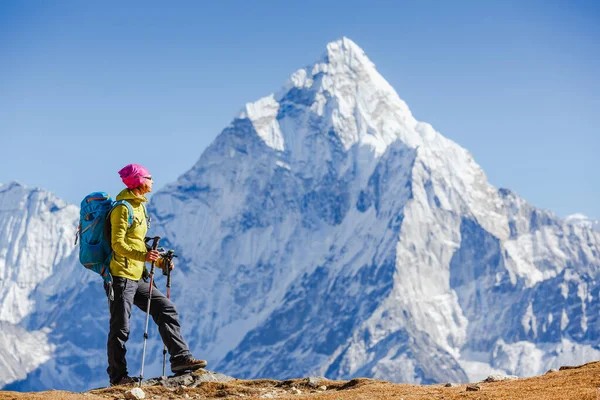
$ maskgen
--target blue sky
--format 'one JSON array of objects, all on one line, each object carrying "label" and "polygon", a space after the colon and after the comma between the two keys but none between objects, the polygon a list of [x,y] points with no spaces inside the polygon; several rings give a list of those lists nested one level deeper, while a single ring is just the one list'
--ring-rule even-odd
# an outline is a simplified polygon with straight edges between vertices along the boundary
[{"label": "blue sky", "polygon": [[278,90],[292,72],[319,59],[328,42],[347,36],[361,46],[419,120],[431,123],[435,129],[469,150],[495,186],[510,188],[535,205],[563,216],[578,212],[600,218],[599,152],[600,72],[600,2],[588,1],[280,1],[185,1],[169,2],[147,1],[0,1],[0,183],[18,181],[29,186],[39,186],[76,205],[87,192],[101,189],[116,194],[122,186],[116,171],[132,161],[149,167],[159,188],[191,168],[204,150],[245,104]]}]

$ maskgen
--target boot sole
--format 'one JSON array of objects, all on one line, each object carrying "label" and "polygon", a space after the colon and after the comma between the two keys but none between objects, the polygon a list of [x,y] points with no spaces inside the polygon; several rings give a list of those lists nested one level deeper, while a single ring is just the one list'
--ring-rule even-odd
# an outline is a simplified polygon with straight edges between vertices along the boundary
[{"label": "boot sole", "polygon": [[183,373],[187,371],[195,371],[206,367],[207,363],[203,363],[205,364],[199,364],[192,366],[184,366],[172,368],[171,369],[173,373],[178,374]]}]

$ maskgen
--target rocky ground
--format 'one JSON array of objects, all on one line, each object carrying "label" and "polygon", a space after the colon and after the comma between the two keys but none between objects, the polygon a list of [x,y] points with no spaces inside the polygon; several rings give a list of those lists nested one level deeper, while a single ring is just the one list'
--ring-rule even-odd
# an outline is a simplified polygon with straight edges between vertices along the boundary
[{"label": "rocky ground", "polygon": [[41,400],[59,400],[84,399],[89,400],[112,399],[148,399],[157,400],[180,399],[296,399],[348,400],[371,399],[419,400],[496,399],[508,400],[515,399],[563,400],[600,400],[600,361],[587,364],[550,371],[542,376],[523,379],[507,376],[492,376],[482,382],[469,384],[441,384],[421,386],[417,385],[397,384],[371,379],[355,379],[348,381],[334,381],[316,377],[283,381],[265,379],[257,380],[240,380],[220,374],[203,370],[177,377],[150,379],[140,388],[134,385],[95,389],[82,393],[74,393],[62,391],[51,391],[30,393],[5,392],[0,390],[0,400],[20,400],[24,399]]}]

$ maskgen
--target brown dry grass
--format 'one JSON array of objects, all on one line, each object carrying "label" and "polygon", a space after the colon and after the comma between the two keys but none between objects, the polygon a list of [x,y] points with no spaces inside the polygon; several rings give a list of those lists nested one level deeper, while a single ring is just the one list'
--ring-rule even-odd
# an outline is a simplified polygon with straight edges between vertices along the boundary
[{"label": "brown dry grass", "polygon": [[[417,385],[397,384],[371,379],[356,379],[349,381],[324,381],[320,384],[326,386],[328,390],[322,391],[308,387],[306,380],[298,379],[285,381],[265,380],[237,380],[227,383],[206,382],[195,388],[181,388],[170,390],[160,386],[144,387],[147,399],[256,399],[267,398],[262,396],[276,396],[269,398],[288,399],[350,400],[376,400],[380,399],[411,400],[490,400],[494,399],[501,400],[600,400],[600,361],[576,367],[563,369],[533,378],[491,383],[479,383],[480,391],[466,391],[467,385],[446,388],[442,385],[421,386]],[[80,399],[93,400],[122,399],[129,386],[99,389],[80,394],[61,391],[51,391],[31,393],[0,392],[0,400],[71,400]],[[300,390],[301,394],[292,393],[293,388]]]}]

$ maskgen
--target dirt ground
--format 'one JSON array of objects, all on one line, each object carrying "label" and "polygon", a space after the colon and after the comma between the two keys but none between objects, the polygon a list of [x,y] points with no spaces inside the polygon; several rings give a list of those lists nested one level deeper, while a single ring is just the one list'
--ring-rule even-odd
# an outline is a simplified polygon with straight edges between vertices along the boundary
[{"label": "dirt ground", "polygon": [[[550,400],[600,400],[600,362],[593,362],[581,366],[571,367],[563,367],[560,371],[550,372],[542,376],[516,380],[489,383],[463,384],[453,387],[447,387],[443,384],[431,385],[419,385],[397,384],[371,379],[355,379],[348,381],[338,381],[324,380],[318,383],[319,387],[310,387],[307,379],[297,379],[285,381],[267,380],[234,380],[227,383],[205,382],[194,388],[180,387],[171,390],[161,386],[142,387],[146,399],[160,400],[175,399],[254,399],[276,398],[280,399],[365,400],[389,399],[402,400],[453,400],[474,399],[485,400],[496,399],[508,400],[527,399]],[[89,400],[124,399],[126,392],[134,387],[134,385],[92,390],[84,393],[75,393],[60,391],[52,391],[29,393],[5,392],[0,390],[0,400],[21,400],[25,399],[40,400],[65,400],[84,399]],[[477,385],[480,390],[466,390],[470,385]]]}]

